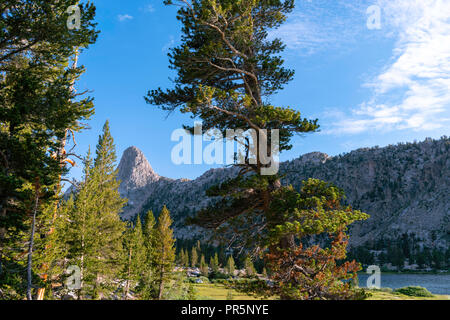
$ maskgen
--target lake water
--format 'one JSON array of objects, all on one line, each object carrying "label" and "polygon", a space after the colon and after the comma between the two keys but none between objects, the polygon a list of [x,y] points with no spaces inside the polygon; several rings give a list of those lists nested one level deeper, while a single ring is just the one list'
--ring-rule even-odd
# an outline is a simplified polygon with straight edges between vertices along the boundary
[{"label": "lake water", "polygon": [[[450,295],[450,275],[426,274],[385,274],[381,273],[381,288],[390,288],[395,289],[408,286],[420,286],[425,288],[432,293],[446,295]],[[367,280],[370,275],[364,274],[358,274],[359,284],[360,287],[366,287],[367,283]]]}]

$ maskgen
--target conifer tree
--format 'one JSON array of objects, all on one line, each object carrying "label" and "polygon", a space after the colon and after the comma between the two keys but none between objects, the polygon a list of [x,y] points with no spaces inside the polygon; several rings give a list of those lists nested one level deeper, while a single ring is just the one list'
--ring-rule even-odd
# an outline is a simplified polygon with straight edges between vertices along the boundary
[{"label": "conifer tree", "polygon": [[[11,279],[17,276],[15,272],[23,267],[23,255],[11,253],[17,250],[23,251],[23,232],[28,231],[28,265],[32,273],[47,277],[51,274],[41,274],[41,261],[50,269],[57,264],[47,259],[54,256],[56,248],[51,246],[58,243],[49,230],[57,229],[56,212],[52,215],[49,208],[59,200],[61,195],[61,177],[67,173],[64,164],[72,154],[65,152],[64,146],[69,137],[86,127],[81,123],[93,114],[92,98],[81,99],[82,94],[76,95],[73,90],[74,83],[84,71],[83,67],[78,67],[71,61],[80,48],[86,48],[96,40],[97,34],[93,20],[95,16],[95,7],[92,3],[79,4],[83,17],[80,27],[75,33],[67,29],[67,9],[75,3],[71,0],[39,0],[35,1],[19,0],[0,5],[0,104],[2,108],[0,115],[0,235],[0,266],[5,272],[0,277],[0,290],[6,285],[14,288],[14,292],[21,292],[22,288],[18,281]],[[38,206],[30,207],[33,197]],[[50,249],[46,254],[40,254],[41,250]],[[46,231],[38,226],[50,227]],[[33,298],[30,291],[27,298]]]},{"label": "conifer tree", "polygon": [[89,200],[93,197],[94,191],[90,182],[91,172],[93,166],[90,148],[84,161],[83,180],[80,184],[76,194],[72,196],[63,206],[67,208],[67,220],[71,221],[66,227],[66,237],[65,242],[67,243],[68,255],[71,264],[79,266],[81,272],[80,277],[81,283],[81,287],[78,293],[78,298],[83,299],[85,293],[89,292],[84,284],[88,285],[92,283],[92,272],[90,272],[91,260],[94,254],[92,244],[95,243],[96,228],[95,223],[94,208],[93,203]]},{"label": "conifer tree", "polygon": [[188,266],[189,268],[189,254],[187,250],[183,249],[184,255],[183,266],[187,268]]},{"label": "conifer tree", "polygon": [[199,264],[200,270],[203,276],[208,277],[209,273],[209,271],[208,264],[206,262],[205,257],[202,253]]},{"label": "conifer tree", "polygon": [[213,273],[216,274],[219,272],[219,262],[218,255],[217,253],[212,257],[210,259],[210,267]]},{"label": "conifer tree", "polygon": [[[285,48],[280,39],[270,39],[268,31],[280,27],[294,7],[294,0],[265,0],[243,1],[213,0],[165,0],[166,5],[179,4],[178,17],[182,24],[182,44],[171,50],[169,55],[171,67],[177,71],[174,88],[166,90],[160,88],[149,91],[145,101],[168,111],[180,110],[202,120],[203,131],[218,129],[224,138],[233,130],[253,130],[257,138],[245,139],[242,160],[235,164],[237,175],[229,180],[208,190],[205,195],[219,199],[210,206],[201,210],[192,218],[187,219],[187,223],[214,230],[219,239],[230,242],[232,246],[252,251],[253,255],[267,253],[266,262],[271,265],[274,256],[286,261],[294,261],[298,251],[297,243],[320,232],[335,235],[337,228],[331,228],[329,233],[323,225],[315,230],[306,228],[304,233],[288,232],[287,226],[300,227],[308,221],[298,213],[301,209],[295,199],[301,198],[301,193],[288,186],[283,188],[281,181],[282,175],[271,169],[278,167],[275,155],[292,148],[291,138],[296,134],[312,133],[319,129],[318,120],[302,119],[301,112],[290,107],[278,107],[270,104],[269,97],[280,90],[293,79],[294,72],[283,67],[284,62],[279,55]],[[357,211],[343,209],[345,218],[334,220],[343,231],[351,223],[368,217]],[[285,273],[283,278],[273,278],[286,288],[303,285],[297,282],[294,273]],[[325,189],[320,187],[309,189],[321,200],[323,194],[337,194],[331,186],[325,185]],[[319,212],[310,213],[326,224],[328,215],[333,215],[334,207],[324,209],[328,214],[324,215]],[[281,295],[283,299],[303,299],[314,295],[291,294],[287,290]],[[336,286],[334,292],[347,299],[353,296],[343,286]],[[333,272],[321,273],[324,286],[333,283]],[[330,260],[345,258],[341,251],[327,250]],[[342,272],[340,280],[349,276],[334,264],[334,272]],[[192,134],[196,134],[195,126],[184,126]],[[283,212],[276,204],[285,204]],[[284,234],[273,231],[284,230]],[[312,211],[321,209],[314,207]]]},{"label": "conifer tree", "polygon": [[203,251],[202,249],[200,240],[197,240],[196,245],[196,247],[198,255],[200,255]]},{"label": "conifer tree", "polygon": [[247,256],[244,262],[244,265],[247,277],[253,277],[251,276],[255,275],[255,268],[252,260],[251,257]]},{"label": "conifer tree", "polygon": [[235,262],[232,255],[230,255],[228,259],[226,269],[228,274],[232,276],[234,276],[235,268]]},{"label": "conifer tree", "polygon": [[184,261],[185,259],[184,254],[184,250],[182,249],[178,252],[177,257],[177,264],[180,266],[184,266]]},{"label": "conifer tree", "polygon": [[144,239],[142,224],[139,216],[138,216],[136,225],[134,227],[130,225],[124,235],[124,245],[126,256],[125,267],[123,272],[126,280],[125,293],[125,299],[128,299],[128,297],[131,285],[139,284],[143,280],[145,273],[145,265],[147,261],[147,252]]},{"label": "conifer tree", "polygon": [[92,201],[95,205],[94,210],[94,216],[98,223],[97,230],[96,252],[97,258],[95,289],[101,294],[108,295],[111,291],[111,283],[117,276],[121,267],[122,256],[123,252],[122,237],[125,230],[125,225],[120,219],[120,213],[128,200],[122,199],[118,190],[120,183],[117,179],[116,156],[114,142],[110,132],[109,123],[108,121],[104,124],[103,133],[99,138],[99,142],[96,149],[96,156],[93,169],[92,168],[91,182],[95,190]]},{"label": "conifer tree", "polygon": [[144,242],[146,253],[145,257],[146,261],[143,267],[143,277],[138,287],[138,291],[142,299],[148,300],[154,298],[157,294],[157,285],[155,281],[156,275],[155,271],[156,265],[156,258],[155,254],[157,237],[156,222],[153,212],[150,209],[145,216],[143,227],[143,232]]},{"label": "conifer tree", "polygon": [[86,296],[95,299],[109,296],[115,288],[115,282],[118,278],[123,268],[123,259],[124,253],[122,244],[125,225],[120,219],[119,214],[127,201],[121,198],[118,190],[119,184],[116,178],[117,173],[115,167],[115,149],[108,122],[106,122],[96,150],[96,157],[93,166],[89,153],[85,164],[84,179],[75,196],[75,206],[70,218],[71,238],[69,236],[71,257],[75,264],[80,266],[82,277],[82,288],[80,294],[81,298]]},{"label": "conifer tree", "polygon": [[155,264],[155,280],[157,284],[157,297],[159,300],[163,299],[164,291],[164,287],[172,277],[173,273],[175,258],[175,247],[174,249],[175,240],[173,237],[173,230],[171,229],[172,221],[169,210],[164,206],[158,219],[155,235],[154,256],[153,260]]},{"label": "conifer tree", "polygon": [[196,267],[198,266],[198,251],[196,247],[192,247],[191,254],[191,267],[195,268]]},{"label": "conifer tree", "polygon": [[54,203],[53,201],[43,206],[42,213],[37,222],[35,240],[35,255],[33,260],[34,266],[40,266],[45,265],[46,281],[42,284],[45,288],[46,295],[44,299],[53,299],[53,288],[65,282],[65,271],[68,267],[66,259],[68,251],[67,242],[66,242],[68,219],[68,213],[73,210],[73,197],[64,204],[60,204],[58,207],[57,215],[54,214]]}]

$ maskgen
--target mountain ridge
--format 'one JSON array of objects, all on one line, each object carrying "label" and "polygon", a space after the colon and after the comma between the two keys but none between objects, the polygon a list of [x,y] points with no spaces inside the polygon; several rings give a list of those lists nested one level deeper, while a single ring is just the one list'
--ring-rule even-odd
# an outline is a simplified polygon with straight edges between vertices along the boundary
[{"label": "mountain ridge", "polygon": [[[346,154],[331,157],[324,153],[318,152],[309,153],[292,160],[280,164],[280,171],[286,173],[283,184],[290,184],[299,189],[302,181],[308,178],[317,178],[334,183],[346,192],[349,204],[371,215],[369,221],[356,223],[351,229],[351,244],[356,246],[383,237],[392,238],[402,233],[415,233],[427,244],[434,243],[439,246],[447,245],[450,232],[449,204],[448,197],[450,193],[450,138],[443,137],[439,140],[428,139],[419,143],[402,143],[381,148],[361,148]],[[126,220],[132,220],[139,214],[144,215],[148,209],[158,213],[164,204],[168,206],[174,220],[175,234],[178,238],[202,238],[206,231],[196,227],[184,226],[183,222],[186,217],[193,215],[195,211],[208,205],[210,200],[205,197],[204,192],[210,187],[221,182],[237,173],[236,168],[222,168],[209,170],[195,180],[164,178],[155,173],[142,152],[137,147],[131,147],[125,151],[118,168],[121,185],[119,190],[122,196],[129,199],[129,203],[120,216]]]}]

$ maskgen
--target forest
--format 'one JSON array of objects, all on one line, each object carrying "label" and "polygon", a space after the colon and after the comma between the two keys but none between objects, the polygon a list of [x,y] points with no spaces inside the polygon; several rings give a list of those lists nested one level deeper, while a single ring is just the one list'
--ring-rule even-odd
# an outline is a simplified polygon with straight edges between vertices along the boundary
[{"label": "forest", "polygon": [[[176,6],[182,34],[181,44],[169,49],[169,66],[176,74],[171,88],[149,88],[144,101],[152,108],[191,116],[203,122],[203,130],[218,129],[224,137],[228,130],[243,129],[261,133],[255,141],[245,140],[243,161],[235,161],[236,176],[206,191],[206,197],[217,199],[208,207],[200,210],[183,223],[209,230],[220,238],[211,242],[190,241],[174,238],[172,217],[166,206],[159,212],[149,211],[131,221],[122,221],[120,215],[128,200],[121,197],[118,188],[116,146],[107,120],[95,146],[86,154],[79,154],[78,135],[89,129],[89,121],[95,117],[95,102],[88,90],[80,92],[77,86],[82,75],[89,72],[79,61],[84,52],[94,46],[101,34],[96,21],[95,3],[70,0],[2,0],[0,7],[0,300],[194,300],[198,298],[196,285],[205,281],[218,281],[229,289],[262,299],[272,297],[283,300],[356,300],[368,298],[368,293],[356,284],[357,273],[362,270],[362,264],[376,263],[368,248],[348,253],[348,227],[355,222],[369,219],[368,215],[345,203],[345,194],[341,189],[326,181],[307,179],[297,188],[282,184],[282,173],[267,174],[276,154],[293,149],[292,137],[299,135],[306,137],[319,131],[319,119],[305,119],[297,107],[274,106],[270,99],[293,79],[295,72],[285,67],[281,55],[286,48],[281,40],[268,38],[268,30],[280,28],[295,7],[294,0],[164,0],[167,6]],[[424,252],[408,247],[406,239],[388,253],[400,266],[406,257],[420,264],[432,254],[436,266],[448,260],[448,252]],[[69,180],[70,171],[76,164],[84,168],[80,181]],[[279,146],[265,155],[251,153],[276,140]],[[68,198],[64,196],[64,184],[70,184],[73,191]],[[195,128],[185,123],[184,130],[194,135]],[[327,241],[310,241],[324,237]]]}]

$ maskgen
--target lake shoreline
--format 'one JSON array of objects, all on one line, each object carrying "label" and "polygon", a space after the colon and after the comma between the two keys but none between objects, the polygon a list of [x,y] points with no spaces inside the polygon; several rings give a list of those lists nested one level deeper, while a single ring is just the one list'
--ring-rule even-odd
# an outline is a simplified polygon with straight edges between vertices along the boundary
[{"label": "lake shoreline", "polygon": [[[385,273],[381,272],[379,281],[380,281],[380,288],[387,288],[396,289],[411,286],[419,286],[425,288],[433,294],[450,295],[450,274],[446,273]],[[361,288],[376,284],[376,274],[358,273],[358,283]]]}]

